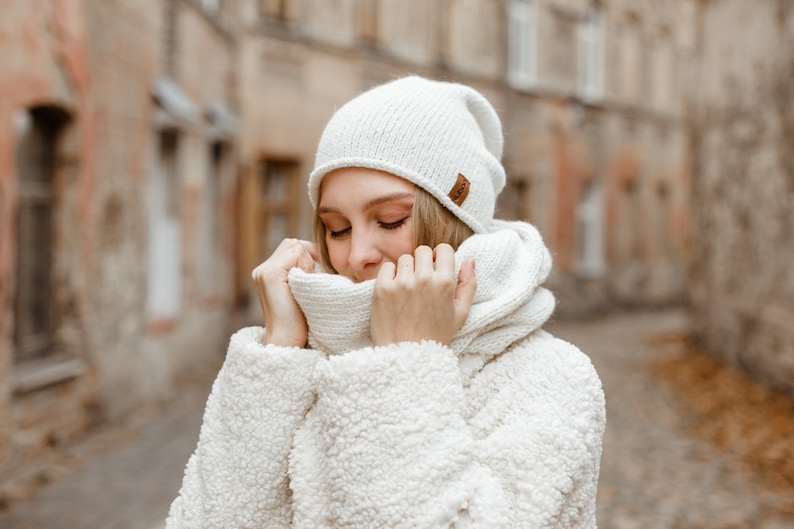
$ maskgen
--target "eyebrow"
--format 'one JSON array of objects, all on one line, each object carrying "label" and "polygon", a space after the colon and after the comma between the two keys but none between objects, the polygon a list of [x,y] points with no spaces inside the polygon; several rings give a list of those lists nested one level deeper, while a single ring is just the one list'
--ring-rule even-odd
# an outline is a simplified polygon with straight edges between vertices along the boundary
[{"label": "eyebrow", "polygon": [[[408,192],[398,192],[390,194],[384,195],[374,198],[366,203],[364,206],[364,210],[368,210],[374,207],[387,202],[404,199],[405,198],[414,198],[415,194]],[[320,206],[318,209],[318,214],[331,213],[339,213],[338,209],[327,206]]]}]

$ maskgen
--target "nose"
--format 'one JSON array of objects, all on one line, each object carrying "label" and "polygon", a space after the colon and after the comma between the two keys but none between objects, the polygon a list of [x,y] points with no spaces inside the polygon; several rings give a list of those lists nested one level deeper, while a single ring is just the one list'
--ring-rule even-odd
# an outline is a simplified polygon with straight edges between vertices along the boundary
[{"label": "nose", "polygon": [[378,248],[376,238],[371,234],[365,231],[363,232],[354,230],[351,236],[350,252],[348,257],[348,261],[356,280],[362,281],[376,277],[378,266],[382,260],[382,254]]}]

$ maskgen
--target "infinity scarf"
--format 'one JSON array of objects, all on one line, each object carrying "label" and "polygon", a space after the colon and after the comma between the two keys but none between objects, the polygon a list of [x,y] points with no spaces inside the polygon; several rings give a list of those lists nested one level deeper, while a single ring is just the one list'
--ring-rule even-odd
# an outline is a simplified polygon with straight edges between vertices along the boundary
[{"label": "infinity scarf", "polygon": [[[472,235],[463,242],[455,253],[456,275],[465,259],[473,258],[476,263],[477,288],[468,318],[449,345],[458,357],[462,379],[467,380],[489,360],[542,326],[555,310],[555,300],[551,292],[541,286],[551,270],[551,256],[536,228],[526,222],[494,220],[490,233]],[[308,273],[295,267],[289,272],[288,279],[292,293],[305,315],[309,329],[308,342],[310,347],[332,355],[372,346],[369,332],[374,279],[356,283],[341,275],[318,272]]]}]

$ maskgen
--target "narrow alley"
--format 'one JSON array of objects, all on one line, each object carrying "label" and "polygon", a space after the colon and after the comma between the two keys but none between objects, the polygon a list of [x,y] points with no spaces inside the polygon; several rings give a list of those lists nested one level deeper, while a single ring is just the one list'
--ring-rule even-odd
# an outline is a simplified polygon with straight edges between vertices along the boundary
[{"label": "narrow alley", "polygon": [[[604,383],[607,400],[608,424],[604,444],[599,493],[598,521],[600,529],[735,529],[744,528],[773,529],[794,528],[794,507],[790,492],[763,486],[761,476],[739,459],[690,434],[692,418],[671,385],[653,374],[650,366],[680,353],[680,341],[674,338],[687,334],[687,316],[681,309],[619,314],[588,322],[558,321],[546,327],[555,334],[580,346],[591,356]],[[161,529],[169,504],[179,488],[183,467],[195,444],[208,383],[199,384],[163,413],[154,414],[127,432],[126,438],[97,453],[85,450],[83,465],[0,515],[0,527],[7,529],[49,528],[54,529]]]}]

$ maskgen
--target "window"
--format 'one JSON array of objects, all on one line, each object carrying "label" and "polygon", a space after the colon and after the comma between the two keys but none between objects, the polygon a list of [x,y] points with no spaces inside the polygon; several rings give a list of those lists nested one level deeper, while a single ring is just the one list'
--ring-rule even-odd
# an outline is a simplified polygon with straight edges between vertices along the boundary
[{"label": "window", "polygon": [[225,284],[223,276],[224,271],[222,256],[224,256],[223,242],[221,236],[223,219],[219,213],[223,187],[226,177],[230,170],[231,154],[231,144],[220,141],[216,141],[209,144],[207,156],[207,163],[204,182],[202,187],[200,225],[197,260],[198,288],[205,299],[211,300],[220,294]]},{"label": "window", "polygon": [[594,276],[602,274],[604,270],[603,239],[603,204],[600,186],[595,182],[589,182],[584,189],[577,210],[579,253],[579,261],[578,272],[583,275]]},{"label": "window", "polygon": [[55,323],[53,284],[53,221],[58,204],[55,189],[58,161],[58,140],[69,117],[64,111],[54,107],[37,107],[18,115],[19,142],[16,152],[16,165],[18,181],[18,205],[16,219],[16,283],[14,307],[14,362],[18,363],[51,355]]},{"label": "window", "polygon": [[552,87],[559,93],[570,94],[575,93],[577,80],[577,39],[578,19],[565,9],[552,9],[550,13],[547,33],[550,43],[547,55],[548,67],[544,72]]},{"label": "window", "polygon": [[174,320],[181,310],[182,290],[181,198],[181,186],[179,176],[179,133],[171,128],[157,132],[157,142],[148,190],[149,221],[148,276],[146,311],[150,322],[156,325]]},{"label": "window", "polygon": [[507,189],[500,195],[499,212],[499,216],[505,218],[523,220],[527,220],[530,218],[531,194],[531,189],[529,179],[524,176],[516,176],[512,175],[508,178],[507,185]]},{"label": "window", "polygon": [[296,162],[268,160],[262,166],[260,172],[261,212],[261,224],[264,228],[260,235],[260,257],[265,258],[271,254],[283,239],[294,233],[295,229],[296,208],[295,185],[298,179]]},{"label": "window", "polygon": [[[379,3],[380,11],[377,16],[384,22],[378,29],[382,30],[379,39],[379,44],[384,52],[396,59],[417,65],[433,66],[438,59],[439,39],[443,32],[443,27],[440,23],[441,2],[398,2],[393,0]],[[336,31],[343,31],[343,27]]]},{"label": "window", "polygon": [[590,5],[581,20],[579,30],[578,90],[581,97],[587,101],[594,101],[599,99],[603,96],[604,58],[604,34],[601,10],[595,5]]},{"label": "window", "polygon": [[666,179],[659,179],[656,184],[656,206],[658,213],[656,217],[656,221],[655,232],[658,238],[659,248],[662,258],[669,259],[673,258],[675,250],[673,245],[672,220],[672,210],[670,192],[670,182]]},{"label": "window", "polygon": [[249,302],[253,293],[251,281],[251,271],[268,257],[285,237],[293,237],[298,235],[299,201],[303,189],[299,161],[292,159],[265,158],[255,166],[247,168],[240,182],[238,200],[238,234],[239,238],[236,280],[237,296],[241,303]]},{"label": "window", "polygon": [[222,10],[223,6],[223,0],[201,0],[201,5],[203,10],[208,14],[212,15],[216,15]]},{"label": "window", "polygon": [[639,188],[639,174],[635,168],[624,179],[620,201],[620,220],[623,242],[622,247],[623,251],[621,256],[623,260],[631,262],[642,261],[644,255],[642,237],[643,224],[646,218],[645,211],[641,202],[641,194]]},{"label": "window", "polygon": [[360,33],[360,38],[365,42],[375,44],[378,42],[378,0],[361,0],[358,5],[358,10]]},{"label": "window", "polygon": [[260,5],[262,14],[264,18],[272,20],[285,21],[287,20],[287,0],[262,0]]},{"label": "window", "polygon": [[524,89],[533,87],[537,82],[537,7],[534,0],[511,0],[508,9],[508,83],[515,88]]}]

